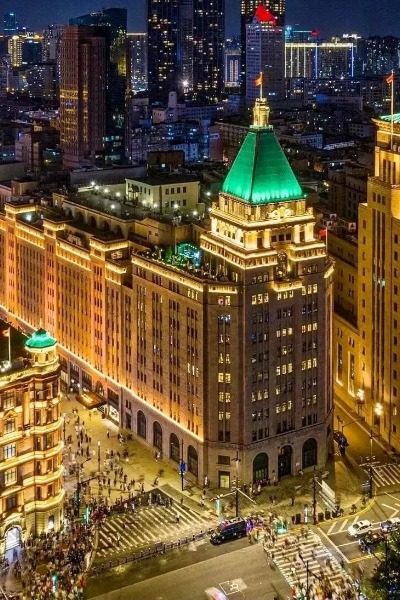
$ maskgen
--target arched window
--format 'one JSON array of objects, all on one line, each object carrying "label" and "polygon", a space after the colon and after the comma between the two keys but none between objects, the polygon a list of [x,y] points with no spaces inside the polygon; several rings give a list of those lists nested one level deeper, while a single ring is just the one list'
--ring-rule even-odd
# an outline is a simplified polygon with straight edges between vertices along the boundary
[{"label": "arched window", "polygon": [[188,449],[188,471],[197,477],[198,477],[198,456],[197,452],[193,446],[189,446]]},{"label": "arched window", "polygon": [[137,416],[137,432],[138,436],[144,439],[148,438],[147,437],[146,428],[147,430],[146,418],[143,412],[142,411],[138,411]]},{"label": "arched window", "polygon": [[314,438],[310,438],[304,443],[302,453],[302,468],[304,469],[312,466],[317,465],[317,443]]},{"label": "arched window", "polygon": [[162,430],[161,425],[156,420],[153,424],[153,446],[157,448],[158,450],[162,451]]},{"label": "arched window", "polygon": [[268,457],[266,453],[260,453],[254,458],[253,463],[253,482],[264,481],[268,479]]},{"label": "arched window", "polygon": [[180,460],[180,446],[178,438],[173,432],[170,436],[170,458],[179,464]]}]

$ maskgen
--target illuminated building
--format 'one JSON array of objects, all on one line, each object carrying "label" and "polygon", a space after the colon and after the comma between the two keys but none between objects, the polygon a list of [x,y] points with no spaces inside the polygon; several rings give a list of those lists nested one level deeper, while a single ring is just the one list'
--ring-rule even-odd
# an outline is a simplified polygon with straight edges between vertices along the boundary
[{"label": "illuminated building", "polygon": [[[94,393],[104,402],[107,416],[178,463],[182,455],[192,476],[202,482],[206,474],[213,485],[230,488],[238,469],[242,481],[273,479],[325,464],[332,425],[331,362],[331,293],[332,269],[324,244],[314,235],[315,217],[268,121],[269,110],[264,100],[257,100],[254,121],[225,180],[218,200],[212,207],[207,231],[201,223],[158,214],[135,219],[136,207],[110,199],[110,190],[91,189],[92,198],[54,194],[55,212],[11,200],[5,204],[5,216],[1,221],[0,302],[7,317],[25,328],[41,320],[60,341],[59,349],[62,359],[62,381],[85,394]],[[241,463],[234,462],[237,451]]]},{"label": "illuminated building", "polygon": [[242,52],[241,67],[241,75],[244,92],[246,80],[246,26],[253,21],[252,20],[259,6],[266,8],[276,18],[275,23],[278,26],[284,26],[285,20],[286,0],[241,0],[241,48]]},{"label": "illuminated building", "polygon": [[93,36],[101,35],[105,38],[106,56],[106,80],[102,84],[106,89],[105,99],[106,103],[105,111],[106,129],[103,141],[103,159],[105,163],[119,162],[123,161],[125,153],[125,111],[127,72],[127,8],[105,8],[100,11],[91,13],[70,19],[70,25],[74,25],[97,28],[97,33],[93,32]]},{"label": "illuminated building", "polygon": [[152,0],[148,1],[148,58],[149,90],[151,99],[165,100],[169,91],[174,90],[199,98],[214,101],[220,99],[223,87],[223,50],[225,23],[225,0],[166,0],[162,2]]},{"label": "illuminated building", "polygon": [[374,174],[368,178],[367,201],[359,205],[358,218],[358,243],[356,247],[356,259],[349,261],[345,255],[343,260],[354,266],[347,278],[347,302],[352,301],[356,307],[351,310],[352,319],[348,317],[350,306],[345,307],[348,312],[337,310],[335,316],[334,378],[336,395],[364,416],[368,425],[374,426],[385,441],[398,450],[400,446],[400,401],[398,340],[400,323],[398,318],[399,298],[399,266],[400,214],[398,209],[400,189],[400,153],[397,141],[400,131],[400,115],[393,115],[393,139],[391,135],[391,115],[372,120],[377,128]]},{"label": "illuminated building", "polygon": [[15,35],[18,31],[19,27],[16,15],[13,11],[4,15],[3,24],[3,29],[4,35],[11,36]]},{"label": "illuminated building", "polygon": [[0,543],[2,554],[19,546],[23,538],[60,528],[63,520],[63,507],[64,493],[62,477],[62,454],[63,446],[62,433],[63,421],[60,412],[59,380],[60,366],[56,351],[56,341],[48,335],[46,331],[40,329],[29,338],[25,347],[31,358],[0,371],[0,510],[1,514]]},{"label": "illuminated building", "polygon": [[[65,27],[61,44],[60,61],[61,72],[60,83],[60,138],[64,168],[77,168],[95,163],[97,155],[101,155],[104,147],[104,140],[106,133],[106,91],[104,83],[107,77],[106,46],[106,39],[96,27],[74,26]],[[92,73],[96,73],[96,77],[92,77]]]},{"label": "illuminated building", "polygon": [[219,100],[223,91],[224,81],[224,67],[223,48],[225,35],[225,0],[193,0],[193,96],[212,101]]},{"label": "illuminated building", "polygon": [[356,48],[354,42],[343,42],[335,39],[331,42],[313,41],[298,42],[288,41],[285,42],[285,78],[320,79],[335,79],[350,78],[354,76],[354,59]]},{"label": "illuminated building", "polygon": [[225,78],[224,84],[227,91],[232,88],[236,88],[240,87],[241,75],[241,70],[240,66],[241,62],[241,53],[240,44],[232,40],[227,40],[225,45],[224,56],[224,64]]},{"label": "illuminated building", "polygon": [[129,33],[127,36],[127,47],[128,57],[127,61],[128,81],[128,87],[129,91],[134,93],[139,92],[146,91],[148,86],[147,77],[147,33]]},{"label": "illuminated building", "polygon": [[148,22],[148,78],[149,94],[151,99],[165,100],[170,90],[177,89],[178,77],[178,57],[177,53],[178,37],[179,11],[179,0],[164,0],[160,2],[157,0],[149,0],[147,4],[148,12],[147,16]]},{"label": "illuminated building", "polygon": [[253,106],[255,99],[260,95],[260,87],[257,87],[255,83],[261,72],[263,75],[263,90],[270,99],[280,100],[284,98],[284,32],[283,28],[275,25],[275,20],[271,15],[266,19],[261,20],[255,16],[252,22],[246,26],[246,103]]}]

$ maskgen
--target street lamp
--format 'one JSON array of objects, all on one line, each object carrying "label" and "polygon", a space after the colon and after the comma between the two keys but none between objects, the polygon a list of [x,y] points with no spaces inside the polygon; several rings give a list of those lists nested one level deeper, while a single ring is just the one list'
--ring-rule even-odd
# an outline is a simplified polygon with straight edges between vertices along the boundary
[{"label": "street lamp", "polygon": [[239,469],[239,463],[242,461],[240,460],[238,451],[237,450],[235,459],[234,460],[236,464],[236,478],[235,487],[236,485],[235,494],[235,511],[236,517],[239,517],[239,481],[238,477]]}]

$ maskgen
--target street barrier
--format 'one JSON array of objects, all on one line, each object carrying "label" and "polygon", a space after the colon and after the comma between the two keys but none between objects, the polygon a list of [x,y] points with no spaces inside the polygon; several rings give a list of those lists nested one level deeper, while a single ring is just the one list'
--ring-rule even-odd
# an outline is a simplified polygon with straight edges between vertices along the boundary
[{"label": "street barrier", "polygon": [[110,560],[94,566],[90,569],[90,576],[98,575],[119,566],[135,563],[154,558],[172,551],[176,549],[180,549],[188,544],[204,538],[212,533],[215,529],[209,529],[206,531],[202,531],[197,534],[194,534],[170,543],[158,543],[151,547],[139,551],[134,554],[127,556]]}]

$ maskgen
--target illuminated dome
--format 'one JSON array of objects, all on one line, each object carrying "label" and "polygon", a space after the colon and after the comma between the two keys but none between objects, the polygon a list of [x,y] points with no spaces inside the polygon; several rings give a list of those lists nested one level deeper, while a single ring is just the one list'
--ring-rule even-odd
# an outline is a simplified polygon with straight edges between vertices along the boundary
[{"label": "illuminated dome", "polygon": [[50,336],[46,330],[40,328],[29,338],[25,344],[25,348],[30,351],[45,350],[52,348],[57,344],[56,340]]},{"label": "illuminated dome", "polygon": [[251,204],[265,204],[304,199],[305,195],[270,125],[266,127],[254,127],[250,129],[225,179],[221,191]]}]

